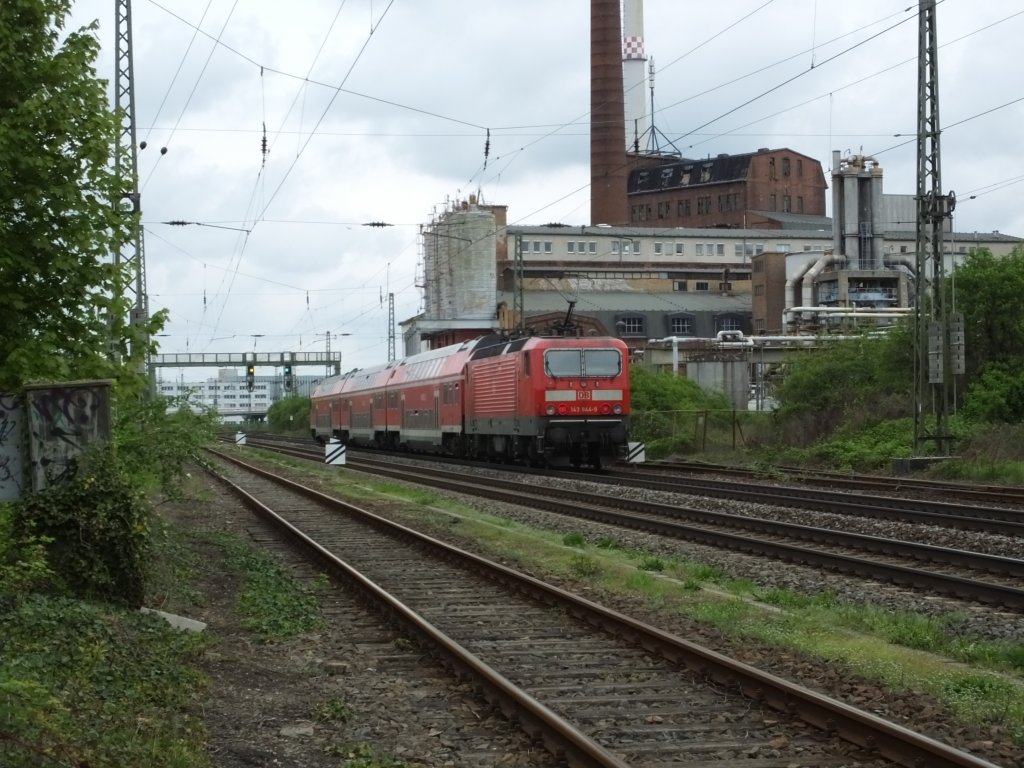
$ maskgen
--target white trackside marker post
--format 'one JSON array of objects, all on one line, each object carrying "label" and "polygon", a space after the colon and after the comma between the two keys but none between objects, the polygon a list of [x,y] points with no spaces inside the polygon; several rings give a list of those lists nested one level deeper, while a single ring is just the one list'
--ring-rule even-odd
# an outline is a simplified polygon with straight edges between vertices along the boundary
[{"label": "white trackside marker post", "polygon": [[238,431],[235,436],[235,444],[239,446],[244,446],[246,443],[246,436],[244,432]]},{"label": "white trackside marker post", "polygon": [[645,452],[646,448],[645,443],[641,442],[627,442],[627,463],[644,463],[646,460]]},{"label": "white trackside marker post", "polygon": [[336,438],[331,438],[325,447],[325,461],[328,465],[335,466],[341,466],[346,464],[346,445]]}]

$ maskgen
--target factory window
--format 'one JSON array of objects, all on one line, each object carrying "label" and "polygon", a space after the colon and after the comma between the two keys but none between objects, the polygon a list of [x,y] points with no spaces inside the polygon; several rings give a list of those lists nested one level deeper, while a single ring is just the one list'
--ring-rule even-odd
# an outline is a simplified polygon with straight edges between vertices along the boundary
[{"label": "factory window", "polygon": [[575,252],[575,241],[568,241],[567,244],[567,253],[572,254]]},{"label": "factory window", "polygon": [[787,253],[791,252],[791,245],[787,243],[778,243],[775,250],[779,253]]},{"label": "factory window", "polygon": [[711,181],[711,171],[712,165],[709,163],[702,166],[700,173],[700,179],[701,183],[705,183]]},{"label": "factory window", "polygon": [[620,331],[620,335],[627,336],[631,336],[644,335],[645,331],[645,322],[643,316],[629,316],[621,319],[616,324]]},{"label": "factory window", "polygon": [[789,158],[782,158],[782,176],[786,177],[790,176],[791,168],[791,162]]},{"label": "factory window", "polygon": [[802,159],[798,158],[796,159],[797,166],[797,176],[803,176],[803,166]]},{"label": "factory window", "polygon": [[532,249],[534,253],[540,253],[541,248],[541,244],[540,241],[533,241],[532,245]]},{"label": "factory window", "polygon": [[696,243],[696,256],[700,257],[704,255],[704,244],[700,243]]},{"label": "factory window", "polygon": [[692,317],[688,316],[676,316],[669,319],[669,333],[674,336],[685,335],[692,335],[694,332],[694,321]]},{"label": "factory window", "polygon": [[791,200],[789,195],[784,195],[782,199],[782,212],[791,212]]},{"label": "factory window", "polygon": [[552,254],[552,241],[543,241],[543,252],[546,254]]},{"label": "factory window", "polygon": [[675,243],[675,251],[676,255],[684,255],[685,250],[684,249],[684,243]]},{"label": "factory window", "polygon": [[596,241],[588,241],[588,252],[591,254],[597,254],[597,246]]},{"label": "factory window", "polygon": [[802,196],[797,196],[797,213],[804,213],[804,200]]},{"label": "factory window", "polygon": [[715,252],[717,256],[724,256],[725,251],[725,247],[724,243],[719,243],[715,245],[716,250]]},{"label": "factory window", "polygon": [[730,316],[726,316],[717,319],[716,323],[718,331],[737,331],[742,330],[740,322],[738,318]]},{"label": "factory window", "polygon": [[695,284],[695,291],[708,291],[709,287],[708,282],[704,281],[697,281]]},{"label": "factory window", "polygon": [[641,252],[641,241],[631,241],[631,244],[634,254],[639,255]]},{"label": "factory window", "polygon": [[691,202],[689,198],[685,200],[680,200],[678,203],[678,215],[681,217],[687,217],[691,215]]},{"label": "factory window", "polygon": [[658,255],[662,254],[663,250],[663,244],[660,242],[654,242],[654,254]]},{"label": "factory window", "polygon": [[754,296],[763,296],[765,292],[765,286],[760,284],[755,286],[754,287]]},{"label": "factory window", "polygon": [[907,253],[908,251],[908,247],[906,246],[901,246],[900,249],[900,253]]},{"label": "factory window", "polygon": [[578,253],[582,254],[587,252],[587,244],[583,241],[578,241],[577,247]]},{"label": "factory window", "polygon": [[770,195],[770,211],[777,211],[777,199],[774,193]]},{"label": "factory window", "polygon": [[769,159],[769,168],[768,175],[770,180],[774,180],[776,178],[775,165],[775,158],[773,157]]},{"label": "factory window", "polygon": [[679,281],[673,281],[673,291],[686,292],[688,291],[687,281],[683,280]]}]

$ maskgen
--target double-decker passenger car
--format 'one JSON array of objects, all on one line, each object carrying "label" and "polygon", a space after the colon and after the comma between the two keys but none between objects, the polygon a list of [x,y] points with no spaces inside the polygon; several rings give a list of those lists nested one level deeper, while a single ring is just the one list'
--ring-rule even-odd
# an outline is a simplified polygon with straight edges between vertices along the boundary
[{"label": "double-decker passenger car", "polygon": [[497,461],[524,461],[536,466],[600,466],[625,456],[629,425],[628,349],[621,340],[607,337],[559,337],[531,336],[512,339],[488,336],[367,369],[360,369],[324,380],[312,395],[311,425],[313,436],[322,441],[334,437],[349,445],[443,453]]}]

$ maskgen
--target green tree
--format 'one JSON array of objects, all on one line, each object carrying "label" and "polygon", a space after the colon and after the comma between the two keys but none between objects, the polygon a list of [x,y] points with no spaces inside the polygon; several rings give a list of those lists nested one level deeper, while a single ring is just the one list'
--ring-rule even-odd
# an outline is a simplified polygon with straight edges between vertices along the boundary
[{"label": "green tree", "polygon": [[[71,0],[3,0],[0,4],[0,70],[4,75],[0,98],[0,391],[12,391],[28,380],[104,377],[122,378],[110,343],[124,351],[130,340],[123,286],[129,278],[125,264],[111,258],[131,236],[137,219],[121,205],[124,192],[134,186],[117,176],[111,160],[120,135],[120,121],[108,106],[105,82],[97,78],[94,66],[99,49],[95,24],[81,30],[65,30]],[[131,343],[131,352],[139,361],[144,350]],[[158,316],[150,329],[151,333],[163,320]]]},{"label": "green tree", "polygon": [[987,249],[972,250],[962,265],[957,268],[945,287],[950,301],[964,317],[965,367],[966,372],[962,413],[974,423],[1014,423],[1024,420],[1024,385],[1020,384],[1024,368],[1024,247],[1017,246],[1008,256],[996,257]]},{"label": "green tree", "polygon": [[787,359],[783,378],[776,391],[781,406],[774,414],[779,427],[778,436],[797,445],[806,445],[831,434],[841,426],[857,428],[872,425],[885,420],[909,416],[912,412],[913,370],[913,328],[909,322],[898,326],[883,336],[866,336],[851,340],[839,340],[811,349],[803,350]]},{"label": "green tree", "polygon": [[985,370],[991,363],[1024,357],[1024,247],[1018,246],[1006,257],[995,257],[987,248],[972,250],[962,265],[957,268],[947,286],[947,290],[952,293],[956,308],[964,314],[965,349],[968,376]]},{"label": "green tree", "polygon": [[267,421],[270,429],[276,432],[301,432],[307,434],[309,430],[311,401],[309,397],[297,396],[291,396],[275,402],[267,410]]}]

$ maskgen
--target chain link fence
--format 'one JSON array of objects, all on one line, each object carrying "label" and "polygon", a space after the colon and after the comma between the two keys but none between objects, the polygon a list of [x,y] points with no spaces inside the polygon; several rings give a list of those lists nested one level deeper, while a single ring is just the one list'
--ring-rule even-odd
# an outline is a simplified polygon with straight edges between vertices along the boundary
[{"label": "chain link fence", "polygon": [[645,443],[647,459],[659,459],[671,456],[718,455],[741,452],[747,449],[764,445],[773,432],[772,414],[768,412],[723,409],[712,410],[636,411],[632,413],[631,439]]}]

